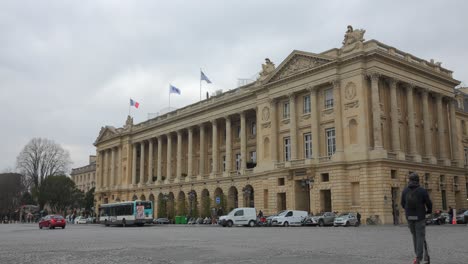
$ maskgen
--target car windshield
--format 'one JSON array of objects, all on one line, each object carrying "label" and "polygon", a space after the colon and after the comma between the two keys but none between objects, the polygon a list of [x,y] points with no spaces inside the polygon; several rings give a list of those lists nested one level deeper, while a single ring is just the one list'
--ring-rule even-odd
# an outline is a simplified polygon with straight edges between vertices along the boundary
[{"label": "car windshield", "polygon": [[283,216],[287,214],[289,212],[287,211],[282,211],[277,215],[279,216]]},{"label": "car windshield", "polygon": [[338,216],[339,217],[346,217],[351,214],[349,213],[343,213]]},{"label": "car windshield", "polygon": [[54,216],[51,218],[58,220],[60,220],[64,218],[61,216]]}]

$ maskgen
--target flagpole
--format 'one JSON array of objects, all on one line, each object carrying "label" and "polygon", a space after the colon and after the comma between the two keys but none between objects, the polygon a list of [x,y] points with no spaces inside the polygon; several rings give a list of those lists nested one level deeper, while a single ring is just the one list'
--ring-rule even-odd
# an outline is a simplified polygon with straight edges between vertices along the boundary
[{"label": "flagpole", "polygon": [[202,91],[201,87],[202,83],[201,76],[202,69],[200,67],[200,102],[201,100],[201,89]]},{"label": "flagpole", "polygon": [[[129,104],[129,111],[128,116],[130,116],[131,106],[131,104]],[[130,100],[131,100],[131,99],[130,98]]]},{"label": "flagpole", "polygon": [[169,90],[169,107],[168,112],[170,112],[170,99],[171,91],[171,87]]}]

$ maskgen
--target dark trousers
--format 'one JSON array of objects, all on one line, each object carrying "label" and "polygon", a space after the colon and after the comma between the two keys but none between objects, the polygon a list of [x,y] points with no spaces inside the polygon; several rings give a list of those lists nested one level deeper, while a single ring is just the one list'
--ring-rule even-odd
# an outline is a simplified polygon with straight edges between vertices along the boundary
[{"label": "dark trousers", "polygon": [[[422,220],[418,221],[416,221],[408,220],[408,225],[411,232],[413,241],[414,249],[417,259],[421,261],[423,260],[424,248],[425,238],[425,234],[426,226],[425,219]],[[426,257],[427,255],[427,249],[426,251]]]}]

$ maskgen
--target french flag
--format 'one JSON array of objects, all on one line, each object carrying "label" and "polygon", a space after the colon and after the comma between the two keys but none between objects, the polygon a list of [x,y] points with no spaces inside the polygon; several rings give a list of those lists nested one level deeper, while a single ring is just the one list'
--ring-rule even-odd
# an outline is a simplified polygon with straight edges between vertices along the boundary
[{"label": "french flag", "polygon": [[134,101],[134,100],[130,98],[130,106],[135,106],[133,107],[138,108],[140,104],[136,101]]}]

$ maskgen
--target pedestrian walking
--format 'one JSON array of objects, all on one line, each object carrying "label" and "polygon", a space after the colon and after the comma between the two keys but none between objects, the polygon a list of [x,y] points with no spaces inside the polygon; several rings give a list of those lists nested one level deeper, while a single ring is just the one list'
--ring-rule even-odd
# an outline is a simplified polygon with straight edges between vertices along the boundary
[{"label": "pedestrian walking", "polygon": [[400,213],[398,207],[397,203],[396,205],[395,203],[394,210],[394,225],[399,225],[400,223],[399,224]]},{"label": "pedestrian walking", "polygon": [[407,187],[403,190],[401,198],[401,206],[404,208],[410,231],[412,235],[414,251],[416,256],[412,264],[420,264],[424,260],[426,264],[430,263],[429,255],[427,251],[427,244],[425,238],[426,223],[425,222],[425,215],[432,213],[432,203],[427,191],[419,185],[419,177],[417,173],[411,173],[409,176],[409,182]]},{"label": "pedestrian walking", "polygon": [[453,210],[451,206],[450,205],[448,210],[449,218],[449,224],[452,224],[453,216]]},{"label": "pedestrian walking", "polygon": [[356,218],[357,216],[358,225],[362,224],[361,223],[361,214],[358,212],[357,211]]}]

